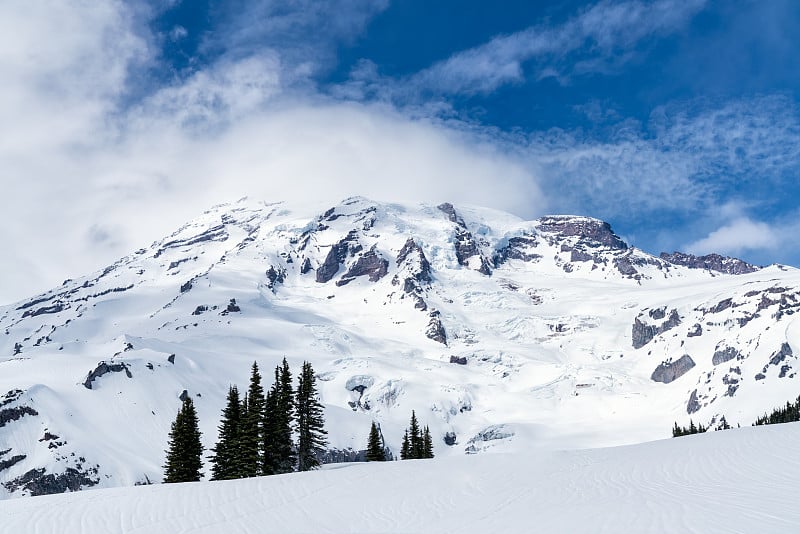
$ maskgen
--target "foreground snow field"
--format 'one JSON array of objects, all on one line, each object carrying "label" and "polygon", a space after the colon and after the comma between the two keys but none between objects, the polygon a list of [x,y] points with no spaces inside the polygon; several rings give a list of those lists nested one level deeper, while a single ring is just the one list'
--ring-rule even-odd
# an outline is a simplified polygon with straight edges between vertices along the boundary
[{"label": "foreground snow field", "polygon": [[800,423],[767,427],[745,428],[615,448],[553,452],[494,454],[381,464],[344,464],[319,471],[236,481],[163,485],[97,490],[0,502],[0,533],[145,533],[149,534],[263,532],[596,532],[800,533],[800,508],[796,505],[800,484]]}]

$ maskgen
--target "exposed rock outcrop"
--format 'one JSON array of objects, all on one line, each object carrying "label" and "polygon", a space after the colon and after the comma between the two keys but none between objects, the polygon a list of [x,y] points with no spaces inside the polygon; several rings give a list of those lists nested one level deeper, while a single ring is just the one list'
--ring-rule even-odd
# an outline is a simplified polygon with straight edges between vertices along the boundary
[{"label": "exposed rock outcrop", "polygon": [[542,258],[541,254],[534,252],[540,243],[535,235],[523,235],[509,238],[507,244],[496,251],[494,255],[494,262],[496,267],[509,260],[518,260],[526,262],[533,262],[538,261]]},{"label": "exposed rock outcrop", "polygon": [[87,469],[67,467],[64,473],[57,474],[47,473],[45,468],[33,469],[18,477],[2,484],[10,492],[15,492],[21,490],[26,492],[31,496],[63,493],[67,491],[78,491],[86,487],[90,487],[99,484],[98,467],[94,466]]},{"label": "exposed rock outcrop", "polygon": [[[635,349],[641,348],[652,340],[655,336],[663,333],[677,326],[682,322],[677,310],[673,309],[670,313],[666,321],[657,326],[644,323],[640,320],[641,314],[636,318],[632,327],[632,344]],[[664,312],[655,312],[659,314]]]},{"label": "exposed rock outcrop", "polygon": [[279,267],[270,266],[266,271],[267,281],[268,279],[267,286],[269,289],[274,291],[276,285],[284,283],[287,273],[285,268]]},{"label": "exposed rock outcrop", "polygon": [[89,373],[83,383],[84,387],[88,389],[93,389],[93,382],[97,379],[108,373],[115,372],[124,372],[128,378],[132,378],[132,374],[127,364],[123,362],[115,363],[110,363],[103,361],[101,361],[94,370]]},{"label": "exposed rock outcrop", "polygon": [[708,270],[733,275],[752,273],[760,269],[762,267],[755,266],[736,258],[712,254],[701,256],[697,256],[676,251],[671,254],[663,252],[660,254],[660,258],[673,264],[691,268]]},{"label": "exposed rock outcrop", "polygon": [[652,381],[668,384],[672,382],[683,375],[695,366],[695,363],[689,355],[685,355],[673,362],[669,361],[663,362],[657,366],[651,376]]},{"label": "exposed rock outcrop", "polygon": [[18,420],[27,415],[35,416],[39,415],[36,410],[28,406],[18,406],[0,410],[0,428],[5,426],[9,423]]},{"label": "exposed rock outcrop", "polygon": [[691,414],[695,413],[700,410],[701,406],[700,402],[698,400],[698,396],[697,389],[692,391],[692,392],[687,403],[687,414],[691,415]]},{"label": "exposed rock outcrop", "polygon": [[429,315],[430,319],[426,331],[426,335],[428,338],[443,344],[447,346],[447,337],[446,332],[440,318],[440,312],[437,310],[432,310]]},{"label": "exposed rock outcrop", "polygon": [[625,250],[629,247],[612,230],[609,224],[599,220],[586,217],[562,216],[551,216],[539,218],[539,231],[555,233],[565,236],[578,236],[583,243],[589,246],[605,246],[614,249]]},{"label": "exposed rock outcrop", "polygon": [[727,346],[723,348],[717,348],[713,355],[712,360],[712,364],[716,366],[717,365],[736,359],[742,359],[742,355],[738,350],[733,347]]},{"label": "exposed rock outcrop", "polygon": [[376,282],[388,273],[388,261],[380,256],[374,247],[359,257],[337,283],[338,287],[346,284],[360,276],[368,276],[369,281]]},{"label": "exposed rock outcrop", "polygon": [[362,249],[361,245],[357,242],[357,235],[355,230],[351,230],[346,237],[331,246],[325,259],[322,265],[317,268],[316,275],[316,281],[319,283],[325,283],[331,280],[339,270],[340,264],[344,262],[347,257],[354,254]]}]

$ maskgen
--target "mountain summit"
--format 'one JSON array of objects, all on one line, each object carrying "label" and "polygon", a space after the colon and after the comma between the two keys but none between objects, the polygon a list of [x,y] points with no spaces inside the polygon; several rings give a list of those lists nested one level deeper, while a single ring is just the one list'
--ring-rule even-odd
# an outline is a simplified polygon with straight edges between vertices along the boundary
[{"label": "mountain summit", "polygon": [[550,216],[528,221],[494,210],[448,204],[415,206],[379,203],[357,197],[325,209],[302,211],[282,203],[239,202],[214,208],[167,237],[120,260],[98,272],[0,310],[0,496],[52,493],[94,486],[119,486],[160,480],[169,425],[186,395],[195,400],[206,450],[214,445],[219,416],[230,384],[244,385],[253,360],[269,372],[284,356],[295,369],[306,359],[317,369],[331,445],[330,458],[347,458],[364,448],[371,421],[378,421],[388,445],[396,450],[412,409],[432,431],[436,456],[533,447],[579,447],[612,445],[668,437],[673,421],[747,425],[766,410],[797,396],[796,355],[800,332],[792,314],[800,307],[800,271],[782,266],[759,268],[719,256],[651,255],[627,245],[604,221],[578,216]]}]

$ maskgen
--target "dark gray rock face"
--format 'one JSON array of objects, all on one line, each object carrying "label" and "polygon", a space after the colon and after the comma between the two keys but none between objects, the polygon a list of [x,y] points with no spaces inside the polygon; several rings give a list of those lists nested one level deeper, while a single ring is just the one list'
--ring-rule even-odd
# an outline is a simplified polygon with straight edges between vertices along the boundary
[{"label": "dark gray rock face", "polygon": [[21,476],[2,484],[8,491],[13,492],[20,490],[26,491],[32,496],[63,493],[67,491],[78,491],[86,487],[90,487],[99,483],[98,472],[98,468],[94,467],[84,470],[78,468],[68,467],[63,474],[48,474],[44,468],[30,470]]},{"label": "dark gray rock face", "polygon": [[703,256],[697,256],[676,251],[671,254],[662,252],[659,257],[673,264],[691,268],[702,269],[728,274],[734,275],[751,273],[760,270],[761,267],[755,266],[736,258],[729,257],[716,254],[711,254]]},{"label": "dark gray rock face", "polygon": [[316,281],[319,283],[325,283],[331,280],[339,270],[340,264],[343,263],[348,256],[360,251],[362,247],[358,244],[357,239],[356,230],[351,230],[347,236],[338,242],[332,245],[322,265],[317,268],[316,275]]},{"label": "dark gray rock face", "polygon": [[658,328],[655,326],[642,323],[637,316],[632,327],[632,344],[635,349],[641,348],[652,340],[658,332]]},{"label": "dark gray rock face", "polygon": [[189,246],[198,243],[208,241],[223,241],[227,240],[229,236],[223,224],[210,228],[195,236],[183,239],[179,239],[166,242],[162,244],[153,257],[157,258],[168,249]]},{"label": "dark gray rock face", "polygon": [[699,323],[695,323],[697,324],[693,325],[692,330],[687,333],[687,337],[697,337],[702,335],[703,331],[702,327]]},{"label": "dark gray rock face", "polygon": [[531,251],[537,247],[539,243],[536,237],[525,235],[510,238],[507,244],[495,252],[494,257],[494,262],[496,267],[510,259],[520,260],[526,262],[533,262],[541,259],[542,255]]},{"label": "dark gray rock face", "polygon": [[428,283],[432,282],[431,267],[422,249],[412,238],[408,238],[398,255],[396,261],[398,267],[405,262],[413,262],[414,279],[421,283]]},{"label": "dark gray rock face", "polygon": [[16,455],[12,456],[7,459],[1,459],[12,449],[8,449],[4,451],[0,451],[0,471],[2,471],[9,468],[23,460],[28,456],[25,455]]},{"label": "dark gray rock face", "polygon": [[[420,246],[411,238],[408,238],[406,242],[400,251],[396,260],[396,265],[405,272],[403,280],[403,292],[412,298],[415,302],[414,307],[423,311],[427,311],[427,304],[423,298],[423,286],[429,286],[432,281],[431,266]],[[399,273],[392,280],[393,285],[400,285],[400,277]]]},{"label": "dark gray rock face", "polygon": [[741,359],[742,357],[741,353],[735,348],[727,346],[723,348],[718,348],[715,352],[712,358],[712,364],[715,366],[738,358]]},{"label": "dark gray rock face", "polygon": [[453,364],[464,365],[468,364],[467,363],[467,358],[463,356],[461,357],[454,356],[450,356],[450,358],[449,362]]},{"label": "dark gray rock face", "polygon": [[594,219],[582,217],[556,216],[539,218],[539,229],[544,232],[555,233],[564,236],[577,236],[588,246],[604,246],[625,251],[629,246],[614,233],[608,223]]},{"label": "dark gray rock face", "polygon": [[344,285],[357,277],[366,275],[371,282],[376,282],[388,273],[388,261],[377,254],[374,248],[359,257],[356,261],[343,276],[341,281],[337,282],[337,285]]},{"label": "dark gray rock face", "polygon": [[571,249],[570,260],[572,262],[585,262],[594,260],[594,255],[590,254],[574,248]]},{"label": "dark gray rock face", "polygon": [[61,312],[65,309],[63,303],[58,302],[50,306],[47,306],[39,308],[35,310],[27,310],[23,313],[22,318],[33,317],[44,314],[53,314]]},{"label": "dark gray rock face", "polygon": [[310,258],[305,258],[301,265],[301,271],[300,269],[301,274],[305,274],[311,271],[312,269],[311,263],[309,259]]},{"label": "dark gray rock face", "polygon": [[687,403],[687,414],[691,415],[691,414],[695,413],[700,410],[701,406],[698,398],[697,389],[692,391],[692,392]]},{"label": "dark gray rock face", "polygon": [[274,290],[275,286],[280,283],[281,285],[285,280],[287,274],[285,269],[280,267],[276,268],[274,266],[270,266],[266,272],[267,279],[268,281],[267,286],[270,290]]},{"label": "dark gray rock face", "polygon": [[470,267],[470,257],[479,256],[480,260],[480,265],[476,270],[481,273],[487,275],[491,275],[491,267],[489,263],[480,252],[477,242],[468,230],[464,221],[456,212],[452,204],[448,203],[444,203],[436,207],[441,211],[446,214],[449,220],[457,225],[455,236],[455,249],[456,255],[459,265]]},{"label": "dark gray rock face", "polygon": [[432,310],[429,315],[430,319],[426,331],[426,335],[428,338],[443,344],[447,346],[447,337],[446,332],[440,318],[440,312],[437,310]]},{"label": "dark gray rock face", "polygon": [[652,319],[659,320],[663,319],[666,315],[666,307],[662,307],[662,308],[651,309],[648,313],[648,314]]},{"label": "dark gray rock face", "polygon": [[39,415],[37,411],[28,406],[20,406],[16,407],[7,408],[0,410],[0,429],[9,423],[18,420],[27,415],[35,416]]},{"label": "dark gray rock face", "polygon": [[695,366],[695,363],[689,355],[685,355],[673,362],[663,362],[657,366],[651,376],[651,380],[662,383],[667,384],[672,382],[683,375]]},{"label": "dark gray rock face", "polygon": [[448,219],[452,222],[457,224],[462,227],[466,226],[464,221],[456,212],[453,205],[450,203],[444,203],[437,206],[438,209],[447,215]]},{"label": "dark gray rock face", "polygon": [[455,432],[449,431],[444,434],[443,440],[446,445],[451,446],[455,445],[457,441],[457,436]]},{"label": "dark gray rock face", "polygon": [[185,388],[181,393],[178,398],[182,402],[186,401],[189,397],[188,391]]},{"label": "dark gray rock face", "polygon": [[455,249],[456,255],[459,265],[469,267],[471,258],[477,256],[480,258],[480,265],[476,270],[481,273],[490,276],[492,272],[489,263],[481,254],[476,241],[470,232],[464,229],[459,228],[456,232],[455,239]]},{"label": "dark gray rock face", "polygon": [[[640,316],[636,318],[632,327],[632,344],[635,349],[641,348],[652,340],[655,336],[663,333],[677,326],[682,322],[677,310],[673,309],[670,313],[666,321],[657,326],[644,323],[639,319]],[[657,315],[664,312],[655,311]]]},{"label": "dark gray rock face", "polygon": [[770,365],[777,365],[782,362],[788,357],[793,356],[793,351],[788,343],[784,342],[779,350],[773,354],[770,360]]},{"label": "dark gray rock face", "polygon": [[132,378],[132,375],[126,363],[123,362],[119,363],[108,363],[104,361],[101,361],[94,370],[89,373],[83,383],[84,387],[88,389],[93,389],[93,382],[104,375],[111,372],[124,372],[128,378]]}]

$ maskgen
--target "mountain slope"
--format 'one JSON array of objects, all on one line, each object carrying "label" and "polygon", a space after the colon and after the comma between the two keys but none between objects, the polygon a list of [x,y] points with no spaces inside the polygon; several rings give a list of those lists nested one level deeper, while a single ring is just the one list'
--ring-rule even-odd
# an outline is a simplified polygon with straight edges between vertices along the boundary
[{"label": "mountain slope", "polygon": [[542,448],[615,445],[665,437],[675,420],[749,425],[757,415],[800,394],[794,351],[800,340],[793,312],[800,306],[800,272],[788,267],[738,268],[732,259],[696,268],[683,256],[677,264],[629,247],[602,220],[558,215],[527,222],[493,210],[451,206],[403,206],[353,198],[326,210],[246,201],[215,208],[165,238],[88,277],[72,280],[43,295],[0,309],[0,392],[7,391],[0,403],[0,495],[23,495],[160,480],[167,433],[182,394],[194,396],[207,448],[214,444],[218,419],[229,383],[245,386],[250,364],[257,360],[267,376],[285,355],[295,371],[305,359],[317,370],[333,449],[363,448],[371,420],[379,421],[388,444],[396,449],[412,408],[433,430],[437,456],[504,448],[519,442]]}]

